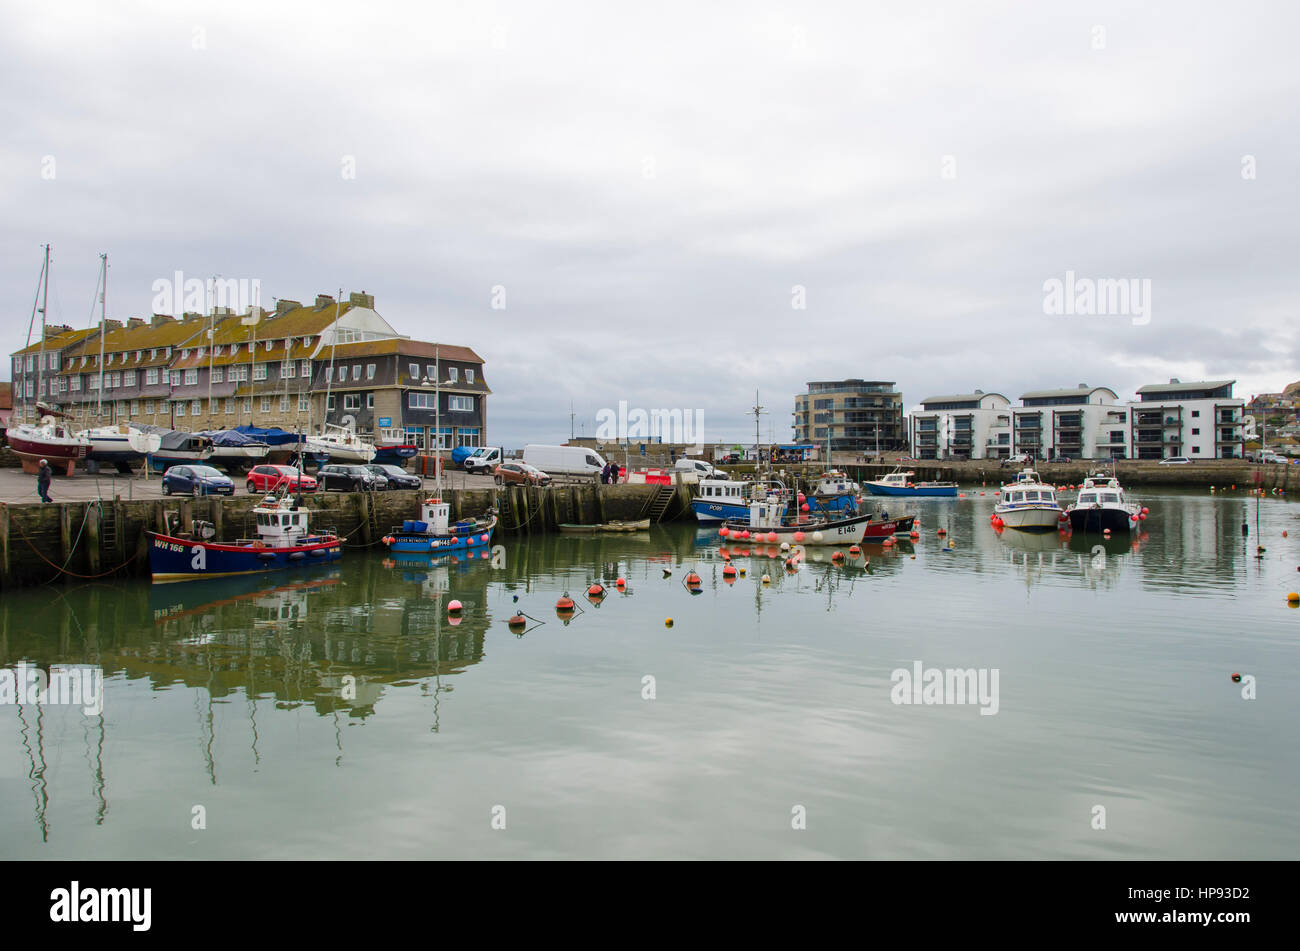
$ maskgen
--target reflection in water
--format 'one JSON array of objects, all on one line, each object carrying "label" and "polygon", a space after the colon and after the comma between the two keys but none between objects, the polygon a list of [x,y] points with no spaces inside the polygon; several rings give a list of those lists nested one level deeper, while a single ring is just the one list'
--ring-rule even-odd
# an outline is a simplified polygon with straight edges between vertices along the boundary
[{"label": "reflection in water", "polygon": [[[106,671],[108,716],[37,705],[0,706],[0,774],[23,778],[30,792],[3,804],[3,821],[25,827],[31,856],[98,826],[126,826],[144,856],[152,839],[130,816],[143,796],[169,803],[175,782],[188,783],[185,795],[255,795],[277,823],[296,828],[322,816],[305,807],[362,775],[386,788],[438,779],[441,796],[505,787],[564,828],[563,810],[576,801],[589,810],[626,798],[647,815],[674,813],[687,830],[713,776],[746,823],[776,807],[754,796],[804,797],[788,777],[829,790],[821,809],[840,811],[841,826],[873,813],[918,830],[928,854],[1031,855],[1051,842],[1062,854],[1105,855],[1110,840],[1073,840],[1028,823],[997,845],[960,843],[932,817],[961,807],[942,778],[953,762],[1003,799],[977,808],[1055,812],[1059,798],[1111,790],[1128,802],[1198,813],[1199,763],[1247,755],[1274,759],[1277,779],[1240,770],[1242,791],[1258,797],[1257,816],[1234,799],[1238,828],[1260,851],[1296,764],[1275,751],[1268,719],[1248,720],[1257,708],[1215,707],[1215,719],[1188,702],[1212,703],[1204,671],[1262,656],[1259,640],[1224,646],[1225,637],[1271,636],[1270,675],[1282,682],[1297,669],[1294,636],[1278,637],[1276,625],[1300,616],[1252,597],[1261,586],[1294,585],[1295,564],[1253,558],[1256,538],[1240,536],[1246,500],[1171,494],[1146,500],[1153,514],[1140,535],[1120,537],[995,532],[988,523],[993,498],[919,502],[920,538],[834,560],[832,548],[782,552],[776,545],[723,546],[716,532],[685,525],[626,535],[533,536],[468,556],[364,554],[307,572],[158,586],[136,583],[8,593],[0,601],[0,666],[90,663]],[[888,705],[888,671],[917,659],[1003,668],[1004,711],[986,723],[928,711],[899,713]],[[1269,501],[1260,532],[1277,534],[1295,518],[1285,503]],[[649,706],[634,692],[647,671],[660,675],[661,700]],[[816,846],[826,854],[866,854],[835,836]],[[579,604],[571,618],[557,617],[555,600],[567,590]],[[1174,830],[1154,846],[1171,855],[1189,838]],[[371,803],[361,794],[339,823],[363,819]],[[329,829],[314,840],[323,855],[340,842]],[[573,850],[572,839],[556,839],[537,852]],[[585,597],[594,580],[608,587],[604,598]],[[1141,686],[1108,687],[1133,671]],[[696,593],[682,583],[690,570],[702,576]],[[683,833],[675,852],[690,854],[692,838]],[[465,605],[461,617],[448,616],[452,597]],[[78,766],[74,780],[58,773],[68,761]],[[1070,742],[1058,748],[1042,738],[1064,734]],[[84,750],[61,756],[69,737]],[[1152,750],[1171,759],[1151,768]],[[1186,611],[1186,597],[1210,596]],[[746,575],[723,574],[728,560]]]}]

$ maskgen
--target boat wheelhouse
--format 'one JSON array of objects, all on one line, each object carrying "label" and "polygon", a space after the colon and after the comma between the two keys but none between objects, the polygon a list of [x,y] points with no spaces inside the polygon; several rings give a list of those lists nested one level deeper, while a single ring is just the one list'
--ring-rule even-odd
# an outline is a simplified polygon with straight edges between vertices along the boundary
[{"label": "boat wheelhouse", "polygon": [[827,471],[819,477],[807,499],[810,511],[815,512],[819,511],[855,514],[859,511],[859,496],[862,488],[843,471]]},{"label": "boat wheelhouse", "polygon": [[784,498],[787,494],[784,484],[776,480],[737,481],[714,479],[701,479],[697,484],[697,490],[691,502],[692,510],[700,523],[711,523],[749,518],[751,501],[773,498]]}]

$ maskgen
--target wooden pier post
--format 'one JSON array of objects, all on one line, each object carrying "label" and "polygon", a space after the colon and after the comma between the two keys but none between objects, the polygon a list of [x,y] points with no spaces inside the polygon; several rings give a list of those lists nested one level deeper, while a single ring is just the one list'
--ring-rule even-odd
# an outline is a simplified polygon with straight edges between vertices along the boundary
[{"label": "wooden pier post", "polygon": [[603,524],[607,522],[604,503],[602,496],[602,486],[593,482],[592,488],[598,524]]},{"label": "wooden pier post", "polygon": [[191,499],[182,499],[179,504],[180,508],[181,531],[186,534],[193,532],[193,511]]},{"label": "wooden pier post", "polygon": [[214,529],[214,540],[220,542],[224,540],[223,527],[223,515],[224,507],[219,498],[212,497],[209,503],[209,517]]},{"label": "wooden pier post", "polygon": [[369,496],[363,492],[358,494],[358,509],[361,522],[360,528],[363,543],[368,547],[372,544],[371,517],[371,509]]},{"label": "wooden pier post", "polygon": [[100,571],[101,559],[100,536],[101,506],[94,502],[88,502],[86,506],[84,516],[85,528],[84,533],[89,573],[96,574]]},{"label": "wooden pier post", "polygon": [[526,487],[521,486],[517,488],[519,489],[523,521],[522,528],[524,534],[531,535],[532,531],[531,520],[531,514]]},{"label": "wooden pier post", "polygon": [[0,588],[9,588],[12,579],[11,574],[10,545],[9,541],[10,533],[10,515],[9,506],[0,503]]},{"label": "wooden pier post", "polygon": [[67,503],[59,503],[59,520],[60,542],[61,563],[66,564],[70,558],[72,541],[69,509]]}]

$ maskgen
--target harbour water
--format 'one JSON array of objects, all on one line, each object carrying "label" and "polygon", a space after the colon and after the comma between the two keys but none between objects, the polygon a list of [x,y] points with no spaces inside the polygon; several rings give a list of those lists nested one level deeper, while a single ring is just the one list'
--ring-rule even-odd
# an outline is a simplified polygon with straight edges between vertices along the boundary
[{"label": "harbour water", "polygon": [[[837,857],[842,858],[1293,858],[1300,850],[1294,791],[1300,786],[1300,615],[1284,598],[1300,586],[1300,506],[1266,497],[1255,529],[1255,502],[1243,493],[1143,491],[1151,515],[1136,539],[1036,537],[990,527],[993,494],[917,502],[921,539],[837,565],[816,548],[793,575],[765,547],[730,548],[745,577],[726,583],[717,532],[679,523],[636,535],[532,536],[455,563],[351,553],[338,565],[308,573],[156,586],[140,580],[13,591],[0,600],[0,666],[90,664],[105,671],[102,716],[68,705],[0,703],[0,852],[9,858]],[[930,668],[996,671],[996,709],[977,703],[898,704],[897,674]],[[596,607],[583,596],[593,578],[627,579]],[[566,624],[553,607],[566,591],[581,608]],[[505,623],[518,610],[537,620],[520,636]],[[698,595],[681,583],[691,568],[703,576]],[[451,597],[466,605],[458,624],[446,615]]]}]

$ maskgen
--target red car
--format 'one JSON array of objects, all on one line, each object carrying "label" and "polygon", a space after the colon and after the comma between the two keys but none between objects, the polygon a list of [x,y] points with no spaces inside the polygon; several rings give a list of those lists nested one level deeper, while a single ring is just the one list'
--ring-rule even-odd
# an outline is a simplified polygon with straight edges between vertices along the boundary
[{"label": "red car", "polygon": [[313,492],[317,490],[317,481],[311,476],[300,473],[296,467],[285,465],[257,465],[248,472],[246,487],[250,494],[275,491],[283,487],[296,492]]}]

